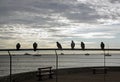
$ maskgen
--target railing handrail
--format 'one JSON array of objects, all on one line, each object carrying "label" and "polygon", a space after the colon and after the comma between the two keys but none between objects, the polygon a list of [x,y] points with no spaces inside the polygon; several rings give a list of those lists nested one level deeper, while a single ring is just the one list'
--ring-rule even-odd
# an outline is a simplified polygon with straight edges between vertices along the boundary
[{"label": "railing handrail", "polygon": [[[31,51],[35,49],[31,48],[25,48],[27,49],[23,48],[25,49],[18,49],[20,50],[14,49],[0,49],[0,51]],[[87,51],[99,51],[103,49],[98,48],[87,48],[85,49],[83,50]],[[35,50],[58,50],[60,49],[54,48],[38,48]],[[120,51],[120,48],[106,48],[103,50],[116,51]],[[72,49],[70,48],[64,48],[61,50],[82,50],[84,49],[78,48]]]}]

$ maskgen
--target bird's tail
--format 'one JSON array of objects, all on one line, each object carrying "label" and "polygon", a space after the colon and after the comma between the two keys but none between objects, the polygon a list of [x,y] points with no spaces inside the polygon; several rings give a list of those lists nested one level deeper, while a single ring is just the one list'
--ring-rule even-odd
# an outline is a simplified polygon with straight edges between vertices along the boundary
[{"label": "bird's tail", "polygon": [[36,48],[34,48],[34,51],[36,51]]}]

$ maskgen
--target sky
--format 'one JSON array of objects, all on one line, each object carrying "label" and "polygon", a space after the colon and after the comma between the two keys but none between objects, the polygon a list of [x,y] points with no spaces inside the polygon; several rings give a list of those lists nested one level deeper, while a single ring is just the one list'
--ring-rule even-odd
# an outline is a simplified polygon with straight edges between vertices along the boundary
[{"label": "sky", "polygon": [[15,48],[16,43],[20,43],[22,48],[32,48],[32,44],[35,42],[38,43],[38,47],[41,48],[56,48],[56,43],[57,41],[61,43],[64,49],[65,48],[70,48],[71,40],[75,41],[76,46],[74,47],[79,48],[82,40],[85,44],[87,49],[88,48],[99,48],[100,46],[100,42],[104,42],[107,48],[120,48],[120,0],[0,0],[0,48]]}]

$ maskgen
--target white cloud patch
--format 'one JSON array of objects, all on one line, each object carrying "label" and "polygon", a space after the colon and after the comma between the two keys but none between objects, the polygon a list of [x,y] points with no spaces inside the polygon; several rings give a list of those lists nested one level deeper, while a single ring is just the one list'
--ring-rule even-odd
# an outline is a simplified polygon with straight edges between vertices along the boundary
[{"label": "white cloud patch", "polygon": [[78,36],[82,36],[80,37],[89,39],[98,38],[104,38],[102,39],[111,38],[115,38],[111,33],[107,33],[95,32],[96,33],[93,32],[91,33],[81,34]]},{"label": "white cloud patch", "polygon": [[119,20],[110,19],[106,19],[100,18],[102,19],[98,19],[98,23],[99,22],[104,25],[110,25],[119,24],[120,22]]}]

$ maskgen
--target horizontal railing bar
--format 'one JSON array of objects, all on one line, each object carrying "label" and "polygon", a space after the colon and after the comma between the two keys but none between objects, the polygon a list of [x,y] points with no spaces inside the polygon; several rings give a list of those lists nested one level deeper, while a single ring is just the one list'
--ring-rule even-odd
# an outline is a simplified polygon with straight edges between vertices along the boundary
[{"label": "horizontal railing bar", "polygon": [[[0,51],[33,51],[35,49],[29,48],[27,49],[18,49],[20,50],[14,49],[0,49]],[[83,50],[86,51],[103,51],[102,49],[98,48],[87,48]],[[35,50],[59,50],[61,49],[53,48],[39,48],[37,49]],[[111,48],[107,49],[108,48],[104,49],[104,50],[115,51],[120,51],[120,49],[116,48],[113,48],[109,49]],[[72,49],[70,48],[64,48],[61,50],[82,50],[84,49],[78,48]]]}]

